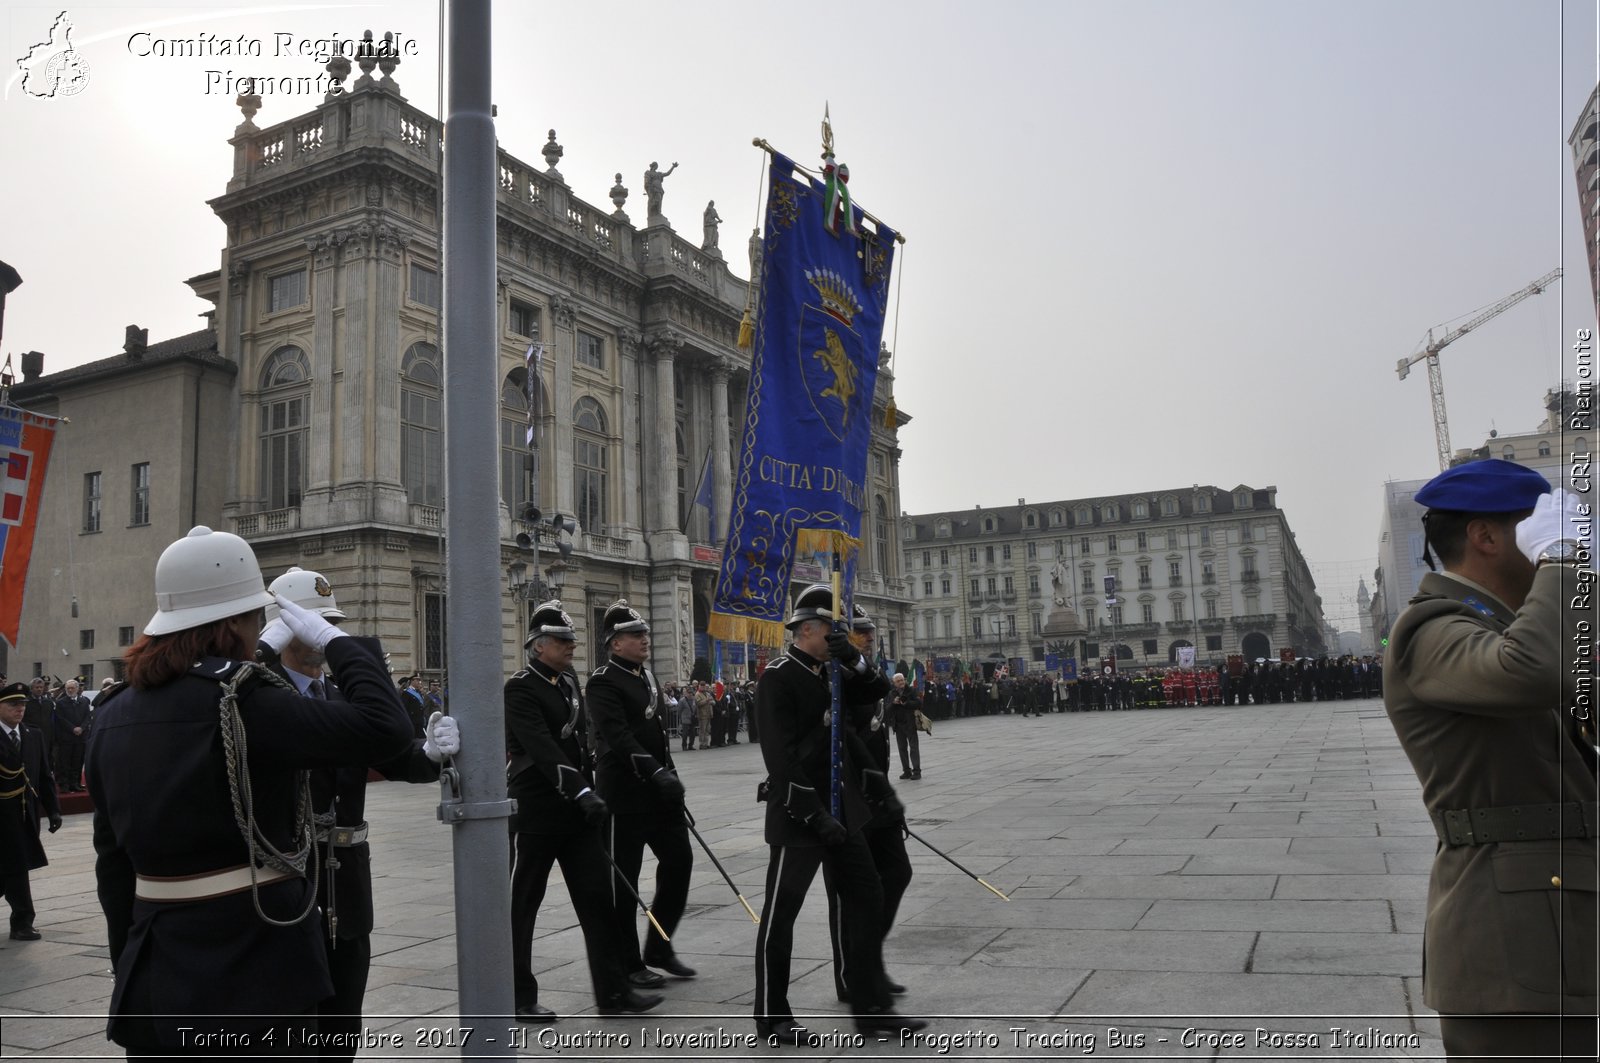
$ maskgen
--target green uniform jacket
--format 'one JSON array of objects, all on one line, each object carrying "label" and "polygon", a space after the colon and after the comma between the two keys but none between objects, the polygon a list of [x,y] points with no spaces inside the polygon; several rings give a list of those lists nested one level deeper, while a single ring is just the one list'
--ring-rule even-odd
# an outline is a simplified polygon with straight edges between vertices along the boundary
[{"label": "green uniform jacket", "polygon": [[[1571,669],[1576,623],[1593,615],[1569,608],[1575,582],[1572,570],[1551,564],[1540,569],[1520,612],[1445,574],[1429,573],[1392,630],[1384,664],[1384,700],[1389,717],[1421,783],[1426,806],[1436,822],[1443,811],[1596,800],[1596,779],[1565,715],[1577,688]],[[1592,837],[1449,846],[1439,842],[1431,873],[1424,940],[1424,1001],[1441,1014],[1595,1012],[1597,1004],[1597,844]]]}]

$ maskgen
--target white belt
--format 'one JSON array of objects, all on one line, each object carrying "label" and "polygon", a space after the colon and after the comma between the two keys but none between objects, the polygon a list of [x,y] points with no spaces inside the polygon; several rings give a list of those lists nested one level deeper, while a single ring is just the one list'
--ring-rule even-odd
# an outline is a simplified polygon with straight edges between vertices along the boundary
[{"label": "white belt", "polygon": [[[164,877],[136,875],[136,898],[145,901],[165,902],[205,900],[243,891],[252,887],[252,871],[248,864],[226,870],[187,876]],[[263,886],[296,876],[291,872],[273,869],[255,869],[254,884]]]}]

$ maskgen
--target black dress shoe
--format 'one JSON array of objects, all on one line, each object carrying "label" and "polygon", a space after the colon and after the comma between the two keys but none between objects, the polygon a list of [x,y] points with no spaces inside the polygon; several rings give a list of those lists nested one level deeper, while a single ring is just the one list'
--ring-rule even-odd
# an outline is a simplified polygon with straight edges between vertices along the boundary
[{"label": "black dress shoe", "polygon": [[885,978],[885,988],[893,995],[899,996],[907,994],[907,988],[903,985],[892,980]]},{"label": "black dress shoe", "polygon": [[649,967],[658,968],[678,979],[691,979],[697,976],[696,970],[684,964],[672,952],[662,956],[646,955],[644,961]]},{"label": "black dress shoe", "polygon": [[899,777],[902,780],[908,780],[913,778],[912,772],[908,770],[902,772]]},{"label": "black dress shoe", "polygon": [[892,1008],[886,1006],[881,1008],[875,1008],[854,1017],[858,1032],[868,1036],[889,1035],[896,1035],[915,1032],[928,1026],[926,1020],[897,1014]]},{"label": "black dress shoe", "polygon": [[922,777],[922,773],[920,769],[914,769],[911,778],[914,780],[920,780]]},{"label": "black dress shoe", "polygon": [[535,1024],[548,1024],[557,1021],[558,1015],[550,1008],[535,1003],[530,1005],[517,1005],[515,1015],[518,1023]]},{"label": "black dress shoe", "polygon": [[41,933],[30,927],[22,928],[12,929],[9,936],[11,940],[26,941],[33,941],[41,939]]},{"label": "black dress shoe", "polygon": [[636,988],[645,989],[659,988],[665,984],[665,977],[647,969],[642,969],[630,973],[627,978],[630,985]]},{"label": "black dress shoe", "polygon": [[770,1044],[776,1046],[810,1047],[817,1043],[809,1030],[793,1018],[788,1019],[754,1020],[758,1035]]},{"label": "black dress shoe", "polygon": [[635,1014],[646,1012],[661,1004],[665,997],[658,994],[642,994],[630,989],[622,993],[614,995],[599,1006],[598,1010],[601,1015]]}]

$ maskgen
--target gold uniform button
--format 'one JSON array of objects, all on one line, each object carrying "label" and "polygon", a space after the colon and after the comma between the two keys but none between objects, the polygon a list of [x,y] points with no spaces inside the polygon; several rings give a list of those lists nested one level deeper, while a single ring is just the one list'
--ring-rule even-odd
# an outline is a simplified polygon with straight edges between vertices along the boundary
[{"label": "gold uniform button", "polygon": [[1553,887],[1560,888],[1562,884],[1562,879],[1558,876],[1552,876],[1551,883]]}]

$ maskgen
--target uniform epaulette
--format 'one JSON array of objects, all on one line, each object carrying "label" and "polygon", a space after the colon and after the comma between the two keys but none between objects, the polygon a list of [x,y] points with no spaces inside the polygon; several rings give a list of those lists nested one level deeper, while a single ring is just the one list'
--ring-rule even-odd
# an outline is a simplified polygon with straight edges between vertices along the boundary
[{"label": "uniform epaulette", "polygon": [[609,665],[601,665],[592,671],[591,678],[601,676],[607,672]]},{"label": "uniform epaulette", "polygon": [[512,674],[509,678],[512,679],[518,679],[525,678],[531,674],[531,669],[527,668],[523,668]]},{"label": "uniform epaulette", "polygon": [[779,667],[788,662],[794,659],[785,654],[778,657],[768,663],[767,668],[771,669]]}]

